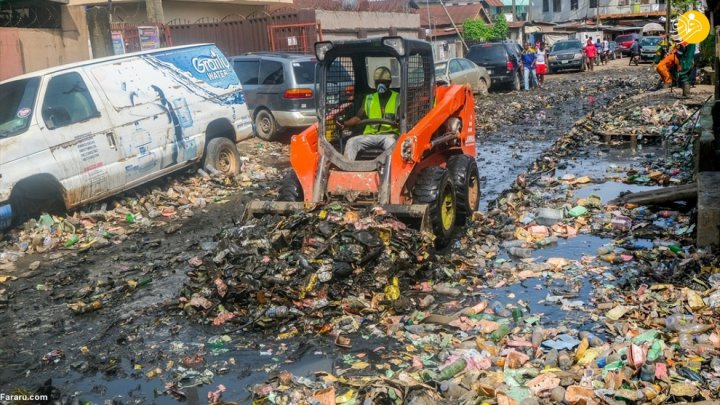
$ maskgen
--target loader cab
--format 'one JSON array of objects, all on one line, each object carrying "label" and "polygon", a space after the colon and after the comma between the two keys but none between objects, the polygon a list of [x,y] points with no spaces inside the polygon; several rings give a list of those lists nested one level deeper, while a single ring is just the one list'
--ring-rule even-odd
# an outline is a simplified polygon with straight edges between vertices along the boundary
[{"label": "loader cab", "polygon": [[371,161],[383,162],[393,151],[379,149],[365,150],[358,155],[356,162],[348,161],[342,156],[348,140],[356,136],[363,136],[367,124],[359,125],[351,129],[342,129],[336,123],[343,122],[356,115],[362,107],[366,97],[376,92],[373,74],[376,68],[383,66],[390,70],[393,79],[389,89],[397,93],[399,104],[394,115],[383,118],[393,122],[398,134],[403,134],[416,125],[433,107],[435,83],[432,49],[428,43],[399,37],[385,37],[377,39],[315,43],[315,48],[318,65],[318,99],[317,108],[319,141],[329,154],[331,162],[338,162],[348,170],[365,171],[369,166],[361,163]]}]

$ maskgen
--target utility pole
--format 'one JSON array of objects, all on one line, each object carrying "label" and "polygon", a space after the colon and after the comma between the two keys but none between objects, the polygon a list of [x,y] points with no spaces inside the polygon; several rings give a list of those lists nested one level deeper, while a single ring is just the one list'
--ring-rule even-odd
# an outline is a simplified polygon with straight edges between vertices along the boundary
[{"label": "utility pole", "polygon": [[466,51],[470,50],[467,44],[464,39],[464,35],[461,35],[459,30],[450,14],[442,0],[439,0],[439,3],[442,7],[453,26],[455,30],[458,34]]},{"label": "utility pole", "polygon": [[148,22],[155,23],[164,24],[164,15],[162,3],[162,0],[145,0],[146,6],[146,10]]},{"label": "utility pole", "polygon": [[512,0],[511,4],[512,10],[512,21],[517,21],[516,6],[516,0]]},{"label": "utility pole", "polygon": [[672,0],[666,0],[666,21],[665,25],[666,41],[670,41],[671,25],[671,6]]}]

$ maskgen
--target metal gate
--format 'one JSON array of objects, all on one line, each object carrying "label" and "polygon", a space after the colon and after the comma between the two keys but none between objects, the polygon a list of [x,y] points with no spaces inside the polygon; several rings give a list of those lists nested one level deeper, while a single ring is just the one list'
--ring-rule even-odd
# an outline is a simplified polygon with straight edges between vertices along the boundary
[{"label": "metal gate", "polygon": [[306,23],[277,25],[268,25],[268,35],[272,51],[280,51],[298,53],[314,53],[313,46],[316,41],[322,41],[322,32],[320,23]]}]

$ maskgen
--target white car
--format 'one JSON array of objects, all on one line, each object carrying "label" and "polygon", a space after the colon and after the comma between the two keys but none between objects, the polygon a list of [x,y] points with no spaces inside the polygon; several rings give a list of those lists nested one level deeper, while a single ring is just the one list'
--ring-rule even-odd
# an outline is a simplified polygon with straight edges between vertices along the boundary
[{"label": "white car", "polygon": [[0,83],[0,183],[0,229],[8,227],[13,217],[21,219],[56,206],[69,209],[113,195],[204,159],[203,165],[211,165],[223,172],[237,173],[240,165],[236,141],[253,130],[238,78],[225,56],[212,43],[155,50],[91,60],[23,75]]}]

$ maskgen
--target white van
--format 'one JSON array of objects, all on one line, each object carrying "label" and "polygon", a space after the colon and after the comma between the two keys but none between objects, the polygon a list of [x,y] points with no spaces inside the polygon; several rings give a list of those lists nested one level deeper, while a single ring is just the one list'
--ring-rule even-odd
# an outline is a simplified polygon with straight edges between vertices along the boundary
[{"label": "white van", "polygon": [[0,83],[0,229],[9,227],[13,215],[33,215],[54,205],[69,209],[110,196],[199,161],[227,173],[238,173],[240,162],[235,142],[252,133],[252,126],[238,77],[224,55],[212,43],[169,48],[98,59],[53,68],[20,76]]}]

